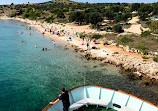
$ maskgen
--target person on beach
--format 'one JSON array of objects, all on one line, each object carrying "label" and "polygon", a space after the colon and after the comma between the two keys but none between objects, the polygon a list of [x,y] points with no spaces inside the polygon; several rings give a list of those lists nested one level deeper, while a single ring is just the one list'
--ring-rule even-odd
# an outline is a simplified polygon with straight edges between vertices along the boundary
[{"label": "person on beach", "polygon": [[86,47],[87,45],[87,51],[89,47],[89,45],[88,41],[87,43]]},{"label": "person on beach", "polygon": [[52,32],[51,28],[50,30],[50,34]]},{"label": "person on beach", "polygon": [[58,96],[58,98],[55,102],[51,102],[48,104],[54,104],[58,102],[60,100],[62,100],[63,106],[63,111],[68,111],[68,110],[70,106],[69,96],[68,91],[65,90],[65,88],[62,88],[62,94]]},{"label": "person on beach", "polygon": [[55,31],[53,31],[53,34],[55,34]]}]

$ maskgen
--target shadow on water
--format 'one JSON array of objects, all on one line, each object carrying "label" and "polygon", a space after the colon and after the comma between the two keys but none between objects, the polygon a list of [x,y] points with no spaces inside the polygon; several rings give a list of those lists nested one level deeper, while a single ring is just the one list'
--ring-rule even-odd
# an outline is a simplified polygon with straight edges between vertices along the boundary
[{"label": "shadow on water", "polygon": [[[95,70],[93,71],[87,71],[85,72],[86,84],[91,84],[103,86],[110,87],[115,89],[119,89],[131,94],[135,95],[141,98],[145,99],[149,101],[151,101],[156,104],[158,104],[158,88],[155,86],[145,86],[143,81],[140,80],[130,79],[127,75],[123,74],[122,73],[123,77],[119,77],[119,75],[105,74],[106,73],[102,70]],[[120,71],[118,72],[123,72],[121,71]]]}]

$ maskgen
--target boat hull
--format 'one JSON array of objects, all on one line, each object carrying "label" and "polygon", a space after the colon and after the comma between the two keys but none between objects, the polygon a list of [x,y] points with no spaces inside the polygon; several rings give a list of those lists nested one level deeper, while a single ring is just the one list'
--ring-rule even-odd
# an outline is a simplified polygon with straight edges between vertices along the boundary
[{"label": "boat hull", "polygon": [[[78,86],[70,90],[69,91],[70,106],[70,110],[78,109],[78,108],[83,106],[86,105],[88,106],[89,104],[96,105],[104,106],[107,108],[111,108],[120,111],[158,111],[158,106],[146,100],[145,100],[133,95],[120,90],[110,88],[106,87],[99,86],[93,85],[80,85],[82,86]],[[60,101],[53,105],[48,104],[43,110],[44,111],[63,111],[63,109],[62,102]],[[54,102],[57,98],[54,100],[53,100]]]}]

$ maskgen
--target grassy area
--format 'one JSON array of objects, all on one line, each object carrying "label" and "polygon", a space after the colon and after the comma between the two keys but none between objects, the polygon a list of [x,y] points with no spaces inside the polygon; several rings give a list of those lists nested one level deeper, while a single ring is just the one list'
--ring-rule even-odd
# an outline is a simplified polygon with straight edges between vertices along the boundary
[{"label": "grassy area", "polygon": [[143,36],[139,35],[126,35],[117,37],[117,35],[113,34],[107,34],[102,37],[105,38],[108,40],[114,40],[117,44],[126,46],[127,45],[131,48],[135,48],[140,50],[146,53],[148,51],[157,52],[158,50],[158,39],[156,39],[151,35],[149,34],[145,35],[147,34],[143,34]]}]

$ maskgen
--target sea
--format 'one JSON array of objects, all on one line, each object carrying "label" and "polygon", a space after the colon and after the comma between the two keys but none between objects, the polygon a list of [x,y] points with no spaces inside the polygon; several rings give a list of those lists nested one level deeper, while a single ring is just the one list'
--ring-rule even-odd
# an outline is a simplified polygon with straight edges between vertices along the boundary
[{"label": "sea", "polygon": [[[81,56],[81,54],[73,51],[73,50],[70,46],[68,50],[64,50],[65,44],[52,38],[44,36],[36,29],[32,27],[32,30],[24,30],[27,24],[21,22],[10,20],[0,20],[0,111],[41,111],[49,102],[57,97],[61,92],[61,88],[65,87],[68,90],[79,85],[87,84],[91,84],[104,86],[122,90],[135,95],[152,102],[158,105],[158,87],[154,86],[146,86],[143,81],[139,80],[133,80],[129,78],[126,73],[116,66],[104,63],[104,64],[98,61],[87,60]],[[53,40],[57,41],[54,47]],[[43,51],[42,48],[47,48],[47,51]],[[37,46],[37,48],[34,47]]]}]

